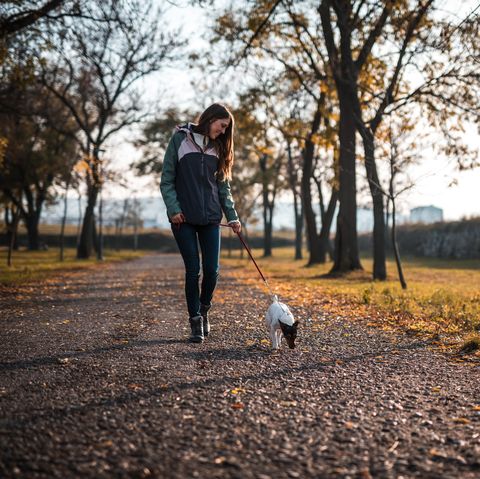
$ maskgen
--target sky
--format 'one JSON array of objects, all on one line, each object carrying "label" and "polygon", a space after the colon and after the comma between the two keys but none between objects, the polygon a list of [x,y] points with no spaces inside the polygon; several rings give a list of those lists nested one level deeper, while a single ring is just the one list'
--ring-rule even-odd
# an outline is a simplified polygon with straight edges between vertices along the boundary
[{"label": "sky", "polygon": [[[408,172],[416,186],[399,198],[399,210],[406,215],[410,209],[419,206],[434,205],[443,209],[445,220],[456,220],[467,217],[480,216],[480,168],[468,171],[457,172],[454,159],[444,159],[426,151],[423,155],[424,159]],[[191,85],[201,78],[202,72],[186,69],[179,64],[170,66],[160,73],[150,77],[143,85],[148,98],[159,102],[160,108],[168,106],[190,107],[194,110],[202,109],[206,104],[206,98]],[[114,197],[159,195],[158,185],[154,184],[151,178],[138,178],[128,171],[128,165],[141,154],[127,141],[138,133],[129,131],[117,137],[108,154],[114,161],[115,168],[124,171],[128,181],[128,191],[111,185],[107,190],[107,196]],[[172,3],[167,13],[166,24],[181,28],[184,37],[199,47],[209,47],[204,35],[216,12],[210,8],[192,7],[187,0],[179,0]],[[468,0],[460,2],[453,0],[444,0],[441,4],[443,8],[442,12],[446,17],[461,19],[473,10],[479,4],[478,0]],[[466,141],[473,146],[480,148],[479,130],[473,127],[466,132]],[[219,93],[228,85],[218,85]],[[215,91],[208,95],[215,99]],[[359,176],[364,173],[359,168]],[[158,0],[163,6],[167,3]]]}]

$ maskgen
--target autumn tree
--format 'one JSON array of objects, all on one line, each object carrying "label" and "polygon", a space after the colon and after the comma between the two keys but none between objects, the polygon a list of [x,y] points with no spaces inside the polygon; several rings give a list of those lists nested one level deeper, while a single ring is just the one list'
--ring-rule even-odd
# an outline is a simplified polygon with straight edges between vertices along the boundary
[{"label": "autumn tree", "polygon": [[[303,253],[302,249],[303,243],[304,215],[300,185],[302,164],[300,151],[301,149],[302,136],[301,131],[304,126],[299,119],[299,113],[301,106],[301,102],[296,99],[290,104],[290,115],[286,116],[274,114],[274,122],[273,126],[279,131],[283,139],[287,156],[286,165],[286,180],[293,198],[293,205],[295,232],[295,247],[294,258],[297,260],[303,259]],[[271,109],[275,109],[273,105]]]},{"label": "autumn tree", "polygon": [[[338,165],[339,209],[335,247],[335,261],[332,272],[344,272],[361,267],[358,249],[356,221],[357,204],[356,161],[360,156],[356,151],[357,131],[362,139],[364,152],[363,157],[374,208],[374,279],[386,279],[385,250],[384,199],[377,186],[381,182],[375,155],[375,134],[385,115],[393,115],[400,106],[410,102],[413,108],[423,104],[432,124],[445,134],[448,143],[444,150],[448,155],[456,151],[465,163],[473,163],[472,156],[468,154],[459,134],[466,116],[471,122],[474,109],[474,95],[467,85],[478,84],[478,75],[474,75],[475,54],[478,50],[478,21],[461,21],[461,27],[439,20],[438,11],[434,11],[434,1],[399,2],[325,0],[319,2],[295,2],[283,0],[275,2],[258,2],[226,11],[218,20],[217,32],[233,45],[239,45],[232,63],[238,64],[240,58],[257,67],[257,58],[282,65],[286,73],[296,80],[298,89],[307,91],[312,99],[311,139],[321,134],[319,128],[329,106],[338,107]],[[314,241],[312,214],[308,211],[309,197],[306,170],[311,170],[310,154],[316,149],[306,140],[304,151],[303,192],[309,242]],[[424,74],[424,85],[413,85],[407,72],[414,70]],[[462,42],[452,40],[457,29],[464,37]],[[461,95],[455,95],[455,89],[460,89]],[[318,100],[326,102],[319,108]],[[458,114],[463,109],[464,119]],[[456,120],[449,121],[451,114]]]},{"label": "autumn tree", "polygon": [[[347,134],[348,138],[340,153],[340,187],[341,195],[337,244],[346,250],[338,256],[334,269],[342,271],[355,265],[357,252],[348,248],[349,241],[342,241],[354,232],[349,229],[353,218],[353,198],[355,170],[355,131],[359,132],[363,141],[366,172],[373,202],[374,216],[373,248],[374,262],[373,279],[386,279],[384,204],[382,192],[377,188],[380,183],[375,156],[375,135],[387,108],[394,103],[405,66],[413,57],[422,51],[421,45],[428,30],[427,14],[434,0],[420,1],[410,5],[397,5],[393,2],[366,2],[323,0],[319,8],[330,67],[332,71],[340,103],[341,116],[346,124],[345,128],[340,127],[340,134]],[[381,61],[375,54],[375,46],[380,51],[387,42],[399,47],[384,47]],[[348,197],[343,196],[348,191]]]},{"label": "autumn tree", "polygon": [[[279,85],[285,85],[284,92],[303,92],[305,97],[300,116],[296,121],[308,126],[300,136],[304,137],[295,145],[300,149],[302,160],[301,196],[307,229],[307,235],[309,246],[309,265],[324,261],[318,229],[311,188],[314,160],[318,144],[317,140],[328,124],[335,123],[333,119],[327,120],[327,116],[332,112],[334,99],[330,94],[328,73],[325,60],[326,52],[322,51],[321,43],[318,38],[319,20],[307,15],[307,11],[313,6],[312,2],[297,3],[288,1],[268,2],[264,1],[228,9],[217,20],[216,32],[217,38],[228,43],[230,56],[224,60],[226,64],[238,65],[243,61],[247,71],[264,67]],[[283,119],[287,124],[290,113],[287,107],[282,113]],[[327,224],[322,224],[325,235],[328,239]]]},{"label": "autumn tree", "polygon": [[177,126],[184,124],[191,120],[192,113],[180,110],[176,107],[169,107],[163,111],[156,113],[154,117],[144,122],[139,137],[134,140],[133,144],[141,153],[141,158],[132,163],[132,167],[135,173],[140,176],[152,176],[158,187],[163,164],[163,158],[169,142]]},{"label": "autumn tree", "polygon": [[[243,119],[250,118],[250,130],[255,129],[255,135],[249,139],[243,137],[242,141],[249,141],[250,154],[256,159],[257,171],[256,178],[260,187],[262,202],[262,212],[264,236],[264,257],[272,256],[273,234],[273,218],[276,202],[281,191],[285,189],[286,185],[284,172],[287,156],[283,142],[274,126],[276,115],[268,100],[269,96],[274,94],[271,90],[271,85],[264,84],[249,90],[239,96],[239,104],[243,106]],[[251,115],[246,114],[250,111]]]},{"label": "autumn tree", "polygon": [[5,1],[0,4],[0,40],[3,40],[10,36],[28,28],[52,15],[56,12],[58,13],[65,4],[70,3],[65,0],[47,0],[42,2],[26,0],[21,1]]},{"label": "autumn tree", "polygon": [[[257,222],[256,215],[259,200],[262,196],[262,192],[259,188],[259,172],[258,163],[259,159],[257,146],[264,140],[265,136],[262,124],[251,109],[248,103],[240,100],[235,108],[233,108],[233,112],[235,119],[235,160],[233,168],[231,185],[232,195],[235,201],[235,206],[241,220],[244,230],[244,234],[248,236],[249,226],[253,226]],[[241,252],[243,257],[243,248]]]},{"label": "autumn tree", "polygon": [[140,91],[136,88],[140,79],[162,68],[173,56],[179,42],[173,33],[167,34],[160,23],[162,11],[154,9],[151,2],[132,1],[123,3],[110,0],[106,2],[92,2],[92,20],[84,18],[71,22],[66,21],[67,29],[62,31],[59,37],[54,61],[48,62],[43,74],[43,83],[57,98],[65,104],[81,131],[77,139],[88,167],[85,176],[87,188],[87,202],[77,254],[78,258],[89,258],[95,243],[94,211],[102,181],[102,158],[101,151],[116,133],[139,122],[143,117]]},{"label": "autumn tree", "polygon": [[[20,82],[12,85],[8,101],[3,98],[0,116],[0,134],[6,141],[5,153],[0,164],[0,187],[5,198],[14,205],[27,229],[29,250],[39,249],[39,233],[38,229],[41,213],[45,203],[54,199],[54,183],[57,178],[68,173],[78,159],[76,145],[72,138],[59,133],[49,122],[48,118],[55,116],[56,120],[63,123],[65,129],[71,128],[71,132],[75,131],[71,121],[60,103],[49,97],[44,90],[36,85]],[[28,104],[28,111],[21,107],[24,103]]]},{"label": "autumn tree", "polygon": [[35,0],[5,0],[0,3],[0,43],[8,46],[8,41],[13,37],[26,32],[30,32],[34,31],[51,33],[51,28],[57,26],[62,23],[65,19],[72,18],[81,18],[100,21],[101,17],[96,17],[94,12],[91,8],[92,1],[86,0],[45,0],[41,1]]},{"label": "autumn tree", "polygon": [[480,166],[480,156],[478,146],[471,142],[466,132],[470,128],[478,128],[480,117],[478,106],[480,99],[480,79],[479,70],[480,44],[480,5],[477,5],[460,20],[445,19],[434,24],[431,34],[424,37],[425,52],[412,66],[421,73],[421,81],[400,92],[393,109],[402,111],[413,104],[427,121],[431,130],[437,133],[433,144],[437,155],[454,159],[460,171],[471,169]]},{"label": "autumn tree", "polygon": [[[399,182],[399,177],[405,176],[409,166],[414,163],[416,158],[414,152],[418,146],[412,136],[414,129],[412,122],[407,120],[403,123],[392,124],[392,122],[385,128],[386,132],[386,140],[382,146],[389,166],[388,187],[382,189],[382,192],[387,199],[387,204],[391,206],[391,226],[390,230],[391,242],[399,279],[402,289],[407,289],[407,285],[402,265],[396,233],[397,229],[397,200],[404,193],[412,189],[415,183],[408,178],[403,178],[403,182]],[[389,208],[387,205],[387,225],[388,225]]]}]

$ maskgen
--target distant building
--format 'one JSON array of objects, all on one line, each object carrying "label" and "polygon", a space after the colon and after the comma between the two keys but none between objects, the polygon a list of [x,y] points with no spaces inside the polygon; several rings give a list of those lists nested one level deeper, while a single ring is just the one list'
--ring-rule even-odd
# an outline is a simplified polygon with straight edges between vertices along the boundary
[{"label": "distant building", "polygon": [[443,209],[431,205],[429,206],[423,206],[414,208],[410,210],[410,222],[413,223],[426,223],[424,224],[439,222],[443,221]]}]

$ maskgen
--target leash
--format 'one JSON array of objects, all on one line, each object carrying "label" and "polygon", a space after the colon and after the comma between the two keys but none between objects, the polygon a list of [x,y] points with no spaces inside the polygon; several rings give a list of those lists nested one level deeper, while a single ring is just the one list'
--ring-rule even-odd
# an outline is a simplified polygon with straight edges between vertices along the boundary
[{"label": "leash", "polygon": [[[251,250],[243,237],[240,232],[237,232],[236,234],[249,255],[250,258],[254,264],[263,281],[267,288],[270,293],[272,300],[278,300],[276,295],[273,292],[267,280],[259,267],[252,254]],[[219,226],[224,227],[232,228],[232,226],[228,224],[224,224],[220,223]]]}]

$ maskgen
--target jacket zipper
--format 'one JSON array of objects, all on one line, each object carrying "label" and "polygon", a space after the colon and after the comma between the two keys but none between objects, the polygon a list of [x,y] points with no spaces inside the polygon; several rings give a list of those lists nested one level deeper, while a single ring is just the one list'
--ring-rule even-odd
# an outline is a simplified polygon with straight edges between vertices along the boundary
[{"label": "jacket zipper", "polygon": [[206,189],[203,184],[206,180],[206,175],[204,169],[204,154],[202,150],[201,163],[202,179],[202,183],[203,189],[202,187],[203,212],[206,223],[208,221],[207,217],[206,206],[205,195]]},{"label": "jacket zipper", "polygon": [[194,138],[192,132],[191,135],[191,139],[196,147],[199,149],[202,155],[201,158],[201,166],[202,192],[202,204],[203,216],[205,220],[205,222],[208,222],[206,207],[206,204],[205,195],[207,188],[202,184],[207,181],[206,180],[206,175],[204,169],[204,150],[201,146],[197,144]]}]

